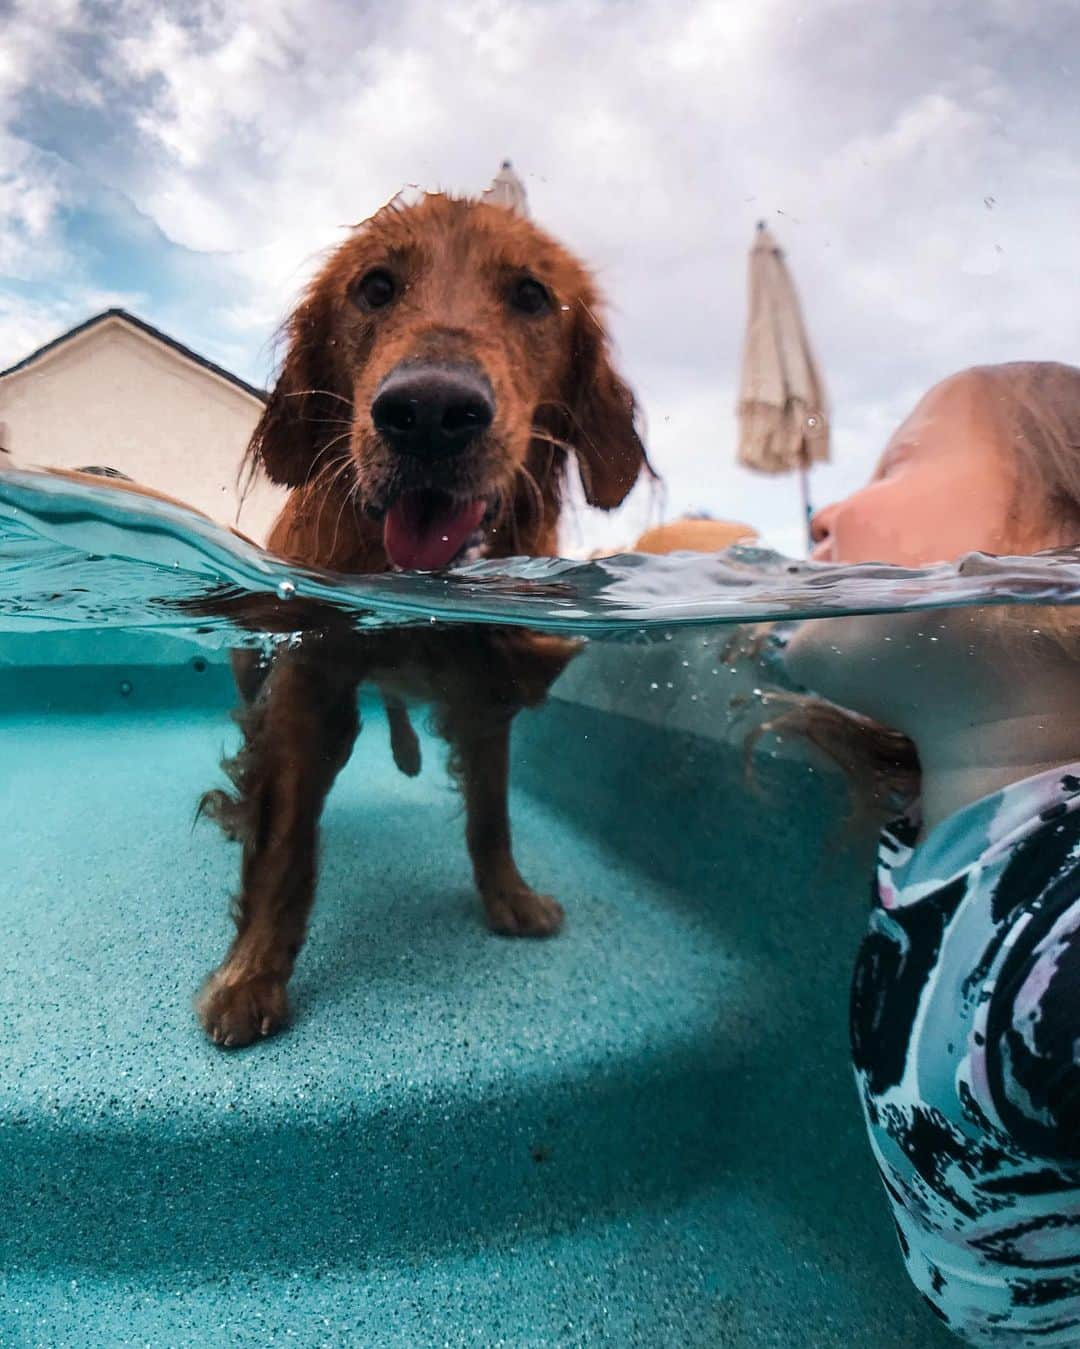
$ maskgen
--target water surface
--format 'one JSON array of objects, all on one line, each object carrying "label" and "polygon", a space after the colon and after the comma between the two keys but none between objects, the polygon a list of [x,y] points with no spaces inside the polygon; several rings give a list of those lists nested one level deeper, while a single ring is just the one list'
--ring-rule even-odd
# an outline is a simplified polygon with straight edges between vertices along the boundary
[{"label": "water surface", "polygon": [[996,558],[974,552],[955,563],[922,568],[824,564],[790,560],[767,550],[739,546],[719,555],[621,556],[592,561],[542,558],[477,562],[446,573],[343,576],[287,565],[183,508],[103,487],[15,471],[0,474],[0,633],[107,627],[170,633],[212,648],[258,643],[259,631],[238,632],[234,618],[245,606],[220,602],[264,595],[269,602],[267,627],[278,634],[320,625],[320,605],[329,605],[358,628],[398,624],[475,622],[525,625],[535,629],[605,638],[680,625],[707,625],[993,604],[1074,604],[1080,601],[1080,553],[1072,549],[1025,558]]}]

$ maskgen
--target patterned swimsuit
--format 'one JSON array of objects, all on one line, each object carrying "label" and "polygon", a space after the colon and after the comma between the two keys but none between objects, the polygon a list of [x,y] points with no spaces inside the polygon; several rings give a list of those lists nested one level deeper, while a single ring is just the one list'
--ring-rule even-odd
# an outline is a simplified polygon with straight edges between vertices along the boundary
[{"label": "patterned swimsuit", "polygon": [[883,833],[873,914],[855,970],[851,1008],[853,1060],[868,1128],[910,1276],[939,1317],[970,1343],[1033,1346],[1080,1346],[1080,764],[1072,764],[1020,782],[962,809],[914,846],[918,822],[908,817]]}]

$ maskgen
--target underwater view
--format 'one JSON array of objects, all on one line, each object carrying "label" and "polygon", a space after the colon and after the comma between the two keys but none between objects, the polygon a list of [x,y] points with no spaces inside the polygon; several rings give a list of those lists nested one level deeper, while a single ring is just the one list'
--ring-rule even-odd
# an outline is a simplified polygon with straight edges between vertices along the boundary
[{"label": "underwater view", "polygon": [[[95,484],[14,470],[0,477],[0,583],[6,854],[0,1125],[7,1343],[222,1343],[286,1343],[294,1317],[302,1344],[921,1345],[952,1342],[911,1290],[851,1079],[848,988],[867,922],[878,802],[855,802],[849,762],[802,713],[802,679],[831,667],[840,686],[869,660],[876,698],[941,704],[929,730],[1012,696],[1017,717],[1050,713],[1044,677],[1030,699],[1017,693],[1080,597],[1080,564],[1068,550],[1017,559],[977,553],[926,568],[793,561],[751,547],[720,554],[478,562],[440,575],[345,576],[288,566],[180,507]],[[509,799],[516,861],[565,914],[563,929],[543,942],[497,940],[484,925],[439,725],[361,689],[359,743],[334,784],[322,820],[317,904],[289,989],[288,1024],[252,1027],[253,1047],[221,1056],[240,1020],[199,1023],[192,1000],[228,947],[239,850],[198,805],[230,785],[218,762],[240,744],[230,651],[267,664],[339,661],[352,688],[357,654],[391,641],[481,645],[487,660],[528,634],[571,644],[545,701],[514,718]],[[912,1175],[974,1214],[961,1195],[979,1180],[924,1124]],[[856,1064],[877,1093],[873,1006],[854,1019]],[[989,725],[964,762],[996,785],[1000,757]],[[894,973],[888,932],[880,924],[859,978]],[[903,938],[897,997],[911,997],[912,941],[929,939],[924,922]],[[1074,706],[1073,666],[1056,657],[1056,696]],[[996,1157],[986,1193],[1026,1163]],[[960,1042],[948,1045],[947,1077],[965,1061]],[[1046,733],[1071,755],[1064,718]]]}]

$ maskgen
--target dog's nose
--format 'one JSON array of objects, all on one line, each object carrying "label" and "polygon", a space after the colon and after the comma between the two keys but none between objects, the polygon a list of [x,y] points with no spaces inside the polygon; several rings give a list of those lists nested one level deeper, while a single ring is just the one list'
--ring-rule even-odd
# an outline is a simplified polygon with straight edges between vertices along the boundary
[{"label": "dog's nose", "polygon": [[494,414],[493,398],[487,381],[478,373],[465,368],[451,368],[428,365],[413,365],[396,368],[383,381],[371,406],[372,423],[387,443],[402,453],[420,457],[448,456],[460,452],[491,425]]}]

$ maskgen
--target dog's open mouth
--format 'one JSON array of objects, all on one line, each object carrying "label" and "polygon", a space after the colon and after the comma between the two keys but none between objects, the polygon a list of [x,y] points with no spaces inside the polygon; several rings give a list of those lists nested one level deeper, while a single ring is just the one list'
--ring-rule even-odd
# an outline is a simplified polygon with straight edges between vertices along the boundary
[{"label": "dog's open mouth", "polygon": [[488,502],[483,499],[461,499],[434,488],[402,492],[387,509],[383,524],[383,542],[389,560],[394,567],[404,570],[434,571],[449,566],[470,547],[488,512]]}]

